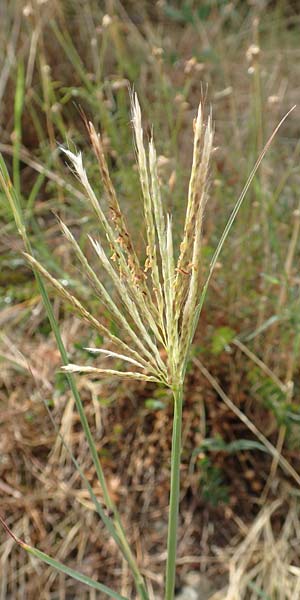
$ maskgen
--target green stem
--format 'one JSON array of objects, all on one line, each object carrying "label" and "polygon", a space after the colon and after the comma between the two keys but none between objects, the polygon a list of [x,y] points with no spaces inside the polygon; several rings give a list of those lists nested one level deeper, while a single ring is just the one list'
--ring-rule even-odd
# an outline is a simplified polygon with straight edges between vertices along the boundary
[{"label": "green stem", "polygon": [[177,534],[178,524],[179,503],[180,481],[181,438],[182,422],[183,387],[183,385],[180,385],[173,388],[174,404],[173,429],[172,439],[171,462],[171,479],[170,494],[169,511],[168,534],[166,581],[165,600],[173,600],[174,596],[176,565]]},{"label": "green stem", "polygon": [[22,117],[24,105],[24,65],[21,61],[18,66],[17,77],[17,83],[15,96],[14,103],[14,127],[13,150],[13,180],[14,186],[19,197],[20,197],[20,155],[22,135]]}]

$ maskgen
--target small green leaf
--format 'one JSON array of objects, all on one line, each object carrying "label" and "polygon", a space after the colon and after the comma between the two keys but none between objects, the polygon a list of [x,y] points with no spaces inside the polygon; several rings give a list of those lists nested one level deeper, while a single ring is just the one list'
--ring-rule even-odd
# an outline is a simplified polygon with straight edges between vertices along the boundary
[{"label": "small green leaf", "polygon": [[86,585],[92,588],[102,592],[107,595],[117,600],[128,600],[123,596],[122,596],[110,588],[73,569],[54,559],[48,555],[41,551],[37,549],[26,544],[22,544],[22,547],[29,553],[42,561],[47,564],[61,572]]}]

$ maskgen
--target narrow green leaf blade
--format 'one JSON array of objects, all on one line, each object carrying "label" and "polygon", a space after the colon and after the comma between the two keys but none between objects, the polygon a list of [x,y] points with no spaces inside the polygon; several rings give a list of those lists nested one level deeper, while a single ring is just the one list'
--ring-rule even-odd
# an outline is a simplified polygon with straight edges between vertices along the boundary
[{"label": "narrow green leaf blade", "polygon": [[22,117],[24,105],[24,66],[23,62],[19,62],[17,74],[17,81],[15,97],[14,102],[14,129],[13,152],[13,180],[16,191],[20,197],[20,153],[22,134]]},{"label": "narrow green leaf blade", "polygon": [[88,586],[104,593],[112,598],[116,600],[128,600],[126,597],[122,596],[107,586],[98,582],[87,576],[73,569],[54,559],[45,553],[35,548],[24,543],[22,543],[22,546],[28,553],[41,560],[45,563],[59,571]]}]

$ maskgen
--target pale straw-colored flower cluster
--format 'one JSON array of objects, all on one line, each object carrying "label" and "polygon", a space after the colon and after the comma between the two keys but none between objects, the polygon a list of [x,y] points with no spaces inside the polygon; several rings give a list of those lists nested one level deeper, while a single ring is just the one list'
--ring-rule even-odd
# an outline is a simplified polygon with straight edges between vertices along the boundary
[{"label": "pale straw-colored flower cluster", "polygon": [[172,388],[183,382],[188,354],[195,330],[201,291],[200,275],[202,223],[208,188],[208,175],[213,139],[211,116],[204,122],[203,109],[200,104],[194,124],[194,138],[193,157],[183,237],[176,262],[174,255],[171,216],[165,214],[157,165],[157,157],[153,139],[149,141],[148,156],[145,149],[140,106],[135,93],[132,98],[132,117],[139,175],[143,199],[146,236],[146,262],[142,264],[136,253],[111,180],[100,137],[91,123],[87,124],[93,149],[97,159],[110,216],[106,215],[88,180],[81,153],[75,154],[69,150],[63,150],[82,185],[87,199],[95,214],[108,243],[108,251],[105,251],[99,239],[90,238],[90,242],[102,267],[113,283],[115,294],[111,295],[89,262],[69,228],[64,223],[60,222],[63,233],[71,245],[84,273],[96,295],[119,327],[120,335],[116,336],[85,308],[82,303],[54,278],[32,257],[28,255],[28,260],[49,280],[56,290],[73,308],[75,312],[111,342],[113,350],[87,349],[93,352],[116,358],[134,366],[134,371],[118,371],[110,369],[70,364],[62,369],[66,371],[96,374],[114,374],[124,377],[160,382]]}]

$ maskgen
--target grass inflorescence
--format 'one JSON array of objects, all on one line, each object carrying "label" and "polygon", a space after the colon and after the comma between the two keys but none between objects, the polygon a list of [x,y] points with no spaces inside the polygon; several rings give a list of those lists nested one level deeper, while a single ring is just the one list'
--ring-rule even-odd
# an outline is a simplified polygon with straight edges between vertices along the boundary
[{"label": "grass inflorescence", "polygon": [[[213,147],[213,133],[211,115],[204,123],[203,108],[200,104],[194,127],[195,137],[192,170],[184,231],[177,261],[174,254],[171,216],[165,213],[160,188],[154,139],[150,140],[148,160],[144,144],[140,107],[136,93],[132,97],[132,119],[143,202],[147,244],[145,264],[139,260],[119,205],[107,166],[100,137],[90,122],[88,127],[107,198],[111,218],[108,220],[89,182],[81,154],[62,148],[81,184],[87,200],[95,214],[104,234],[109,249],[105,251],[100,241],[90,237],[90,241],[102,268],[110,278],[114,286],[118,301],[108,292],[66,225],[60,221],[62,231],[71,245],[94,291],[120,327],[121,336],[114,335],[87,310],[77,298],[73,295],[34,258],[27,253],[26,258],[35,269],[54,286],[57,293],[70,304],[76,314],[106,337],[116,350],[109,350],[109,355],[136,366],[136,371],[107,369],[93,366],[70,364],[61,367],[64,372],[90,374],[94,376],[109,375],[160,383],[170,388],[174,396],[174,416],[167,567],[166,572],[166,598],[171,599],[174,595],[176,555],[176,540],[179,499],[179,478],[181,447],[181,431],[183,388],[188,355],[195,327],[195,310],[200,301],[201,287],[200,268],[202,223],[208,188],[209,162]],[[92,352],[100,354],[104,349],[96,349]]]}]

